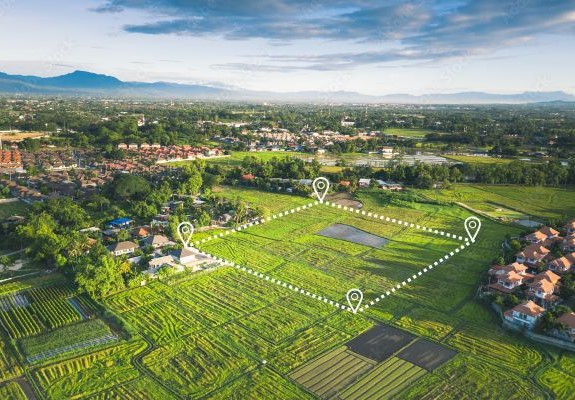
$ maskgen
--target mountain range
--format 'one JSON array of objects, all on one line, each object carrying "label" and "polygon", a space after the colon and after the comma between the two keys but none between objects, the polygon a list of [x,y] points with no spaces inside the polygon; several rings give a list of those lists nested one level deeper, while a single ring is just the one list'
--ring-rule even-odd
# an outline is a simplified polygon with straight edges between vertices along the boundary
[{"label": "mountain range", "polygon": [[0,72],[0,94],[21,95],[86,96],[137,98],[160,98],[235,101],[301,102],[316,103],[381,103],[414,104],[517,104],[547,102],[575,102],[575,96],[561,91],[543,92],[526,92],[515,94],[496,94],[481,92],[467,92],[444,94],[439,93],[426,95],[392,94],[377,96],[345,91],[329,92],[310,91],[281,93],[275,92],[255,91],[214,86],[184,84],[165,82],[125,82],[111,76],[84,71],[75,71],[64,75],[44,78],[36,76],[12,75]]}]

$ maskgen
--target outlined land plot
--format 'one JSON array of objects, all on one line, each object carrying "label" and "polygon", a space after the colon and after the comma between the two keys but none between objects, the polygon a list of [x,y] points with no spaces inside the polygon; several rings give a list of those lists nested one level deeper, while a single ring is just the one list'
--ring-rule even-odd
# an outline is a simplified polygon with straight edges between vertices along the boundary
[{"label": "outlined land plot", "polygon": [[[468,247],[471,243],[462,236],[363,210],[352,209],[331,203],[315,202],[286,211],[195,242],[201,251],[242,271],[344,310],[352,310],[347,305],[341,304],[348,289],[355,287],[367,292],[359,311],[364,311],[402,288]],[[346,240],[346,232],[338,236],[338,224],[343,224],[348,236],[352,234],[353,240]],[[330,233],[329,237],[325,236],[326,228]],[[367,239],[363,245],[362,236]]]}]

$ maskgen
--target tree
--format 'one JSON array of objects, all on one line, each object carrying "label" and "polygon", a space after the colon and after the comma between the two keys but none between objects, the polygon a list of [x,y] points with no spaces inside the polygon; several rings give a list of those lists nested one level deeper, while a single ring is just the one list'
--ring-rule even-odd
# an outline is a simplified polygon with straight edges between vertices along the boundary
[{"label": "tree", "polygon": [[109,189],[111,195],[116,199],[127,200],[129,199],[136,200],[144,199],[150,191],[150,183],[144,178],[139,176],[128,174],[118,174],[110,184]]},{"label": "tree", "polygon": [[132,208],[132,209],[135,215],[141,218],[146,219],[147,219],[153,216],[157,213],[157,208],[152,204],[150,204],[144,201],[139,201],[135,203],[134,204]]},{"label": "tree", "polygon": [[180,189],[180,193],[185,194],[189,194],[194,195],[198,194],[203,183],[202,175],[195,166],[185,166],[187,167],[184,172],[185,177],[185,181],[181,184]]},{"label": "tree", "polygon": [[200,226],[207,226],[211,224],[211,216],[204,210],[202,210],[199,215],[197,219],[199,227]]},{"label": "tree", "polygon": [[4,256],[0,256],[0,265],[7,267],[11,264],[11,260],[9,256],[3,255]]},{"label": "tree", "polygon": [[89,256],[83,257],[82,262],[79,262],[75,277],[75,281],[78,286],[79,290],[86,293],[95,299],[101,299],[111,293],[125,288],[125,284],[123,274],[130,271],[129,264],[125,261],[115,258],[104,249],[104,254],[100,248]]}]

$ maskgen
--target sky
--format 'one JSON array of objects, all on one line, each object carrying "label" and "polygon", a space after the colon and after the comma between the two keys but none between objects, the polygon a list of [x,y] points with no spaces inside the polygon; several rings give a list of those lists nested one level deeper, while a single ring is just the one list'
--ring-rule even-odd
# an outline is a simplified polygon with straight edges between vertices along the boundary
[{"label": "sky", "polygon": [[0,0],[0,71],[13,74],[53,76],[80,70],[113,75],[125,81],[163,81],[202,84],[278,92],[307,91],[350,91],[373,95],[400,93],[419,94],[476,91],[496,93],[517,93],[525,91],[562,91],[575,93],[575,0],[487,0],[483,1],[451,0],[373,1],[365,0]]}]

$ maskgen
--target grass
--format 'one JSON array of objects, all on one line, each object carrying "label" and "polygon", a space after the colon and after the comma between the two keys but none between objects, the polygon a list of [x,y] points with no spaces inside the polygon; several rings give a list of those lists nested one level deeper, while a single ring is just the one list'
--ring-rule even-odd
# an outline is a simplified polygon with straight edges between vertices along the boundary
[{"label": "grass", "polygon": [[279,159],[283,159],[287,157],[313,157],[313,155],[309,153],[278,151],[247,152],[241,152],[233,151],[229,157],[216,158],[208,159],[210,158],[204,160],[211,164],[216,164],[226,166],[237,166],[241,165],[245,157],[254,157],[262,161],[268,161],[275,157]]},{"label": "grass", "polygon": [[452,189],[426,190],[417,191],[429,198],[445,202],[459,202],[494,217],[505,217],[510,211],[514,218],[530,215],[540,219],[556,219],[561,218],[565,219],[575,216],[575,191],[573,187],[536,187],[501,185],[488,185],[458,184]]},{"label": "grass", "polygon": [[452,160],[457,161],[468,164],[507,164],[515,160],[507,158],[500,158],[485,156],[475,156],[453,155],[442,155],[446,158]]},{"label": "grass", "polygon": [[434,133],[439,134],[444,133],[442,132],[428,129],[414,128],[386,128],[383,133],[389,135],[395,135],[399,136],[408,137],[424,138],[428,134]]},{"label": "grass", "polygon": [[21,201],[16,202],[0,203],[0,221],[11,216],[18,215],[22,215],[26,212],[29,207],[30,206]]}]

